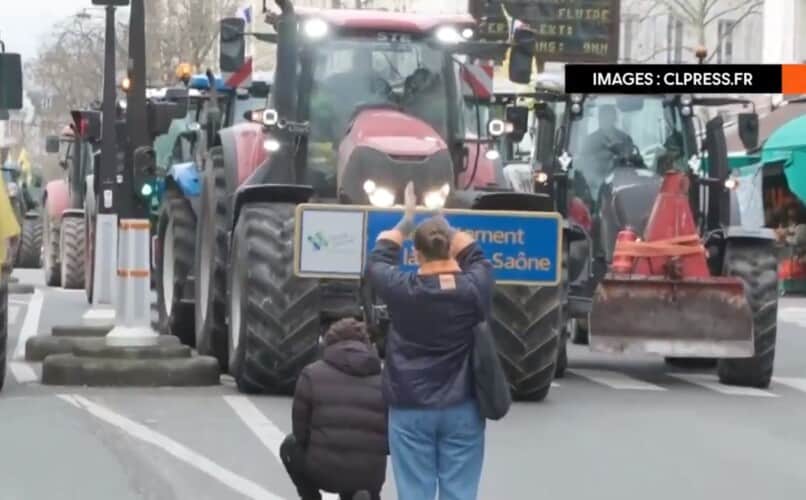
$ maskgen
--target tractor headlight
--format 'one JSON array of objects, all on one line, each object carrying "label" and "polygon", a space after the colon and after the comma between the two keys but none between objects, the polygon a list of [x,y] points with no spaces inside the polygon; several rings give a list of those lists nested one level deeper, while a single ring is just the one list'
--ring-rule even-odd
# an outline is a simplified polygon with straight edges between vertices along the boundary
[{"label": "tractor headlight", "polygon": [[444,26],[439,28],[436,32],[436,37],[439,42],[446,44],[456,44],[462,42],[463,38],[459,31],[455,28],[451,26]]},{"label": "tractor headlight", "polygon": [[275,139],[271,138],[267,138],[263,144],[264,149],[268,152],[275,152],[279,150],[281,146],[280,142]]},{"label": "tractor headlight", "polygon": [[375,182],[371,180],[368,180],[364,183],[363,188],[368,197],[370,202],[373,206],[385,208],[390,207],[395,203],[395,194],[389,189],[377,186]]},{"label": "tractor headlight", "polygon": [[466,39],[470,39],[472,38],[474,34],[473,30],[469,28],[464,28],[461,33],[462,37]]},{"label": "tractor headlight", "polygon": [[491,161],[494,161],[500,159],[500,153],[495,149],[489,149],[485,154],[485,158]]},{"label": "tractor headlight", "polygon": [[692,114],[692,108],[688,106],[685,106],[681,108],[681,114],[684,116],[691,116]]},{"label": "tractor headlight", "polygon": [[724,187],[729,190],[735,190],[737,189],[739,184],[739,180],[735,177],[731,177],[724,181]]},{"label": "tractor headlight", "polygon": [[313,18],[306,21],[303,26],[303,31],[306,36],[311,39],[321,39],[328,33],[329,29],[327,24],[323,19]]},{"label": "tractor headlight", "polygon": [[683,106],[691,106],[693,102],[693,96],[689,94],[685,94],[680,97],[680,101]]},{"label": "tractor headlight", "polygon": [[548,180],[548,176],[547,172],[539,171],[535,173],[535,179],[537,183],[541,184],[545,184]]},{"label": "tractor headlight", "polygon": [[8,196],[11,197],[16,197],[19,193],[19,188],[16,182],[9,182],[7,186]]},{"label": "tractor headlight", "polygon": [[428,209],[435,210],[444,207],[445,203],[450,192],[450,186],[447,182],[439,189],[426,192],[423,198],[423,203]]}]

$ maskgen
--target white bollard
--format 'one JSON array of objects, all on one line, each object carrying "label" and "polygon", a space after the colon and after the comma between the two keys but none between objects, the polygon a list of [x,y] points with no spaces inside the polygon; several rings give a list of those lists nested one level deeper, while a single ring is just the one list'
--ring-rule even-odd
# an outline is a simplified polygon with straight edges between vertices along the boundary
[{"label": "white bollard", "polygon": [[117,220],[117,214],[97,214],[96,221],[94,268],[95,272],[93,278],[94,283],[93,294],[93,307],[102,305],[113,306],[115,302],[115,287],[116,283],[114,271],[117,267],[116,262],[118,241]]},{"label": "white bollard", "polygon": [[106,335],[108,343],[116,345],[152,345],[156,343],[159,336],[150,326],[150,263],[149,259],[150,245],[150,222],[146,219],[121,219],[119,226],[118,267],[117,271],[118,291],[116,303],[116,312],[117,326]]}]

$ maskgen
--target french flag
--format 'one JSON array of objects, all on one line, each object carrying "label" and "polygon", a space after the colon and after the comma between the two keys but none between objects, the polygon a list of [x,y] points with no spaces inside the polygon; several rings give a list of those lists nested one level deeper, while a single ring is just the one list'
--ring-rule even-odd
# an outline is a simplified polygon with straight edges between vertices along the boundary
[{"label": "french flag", "polygon": [[247,5],[240,7],[237,11],[236,15],[244,20],[247,25],[250,25],[252,21],[252,5]]}]

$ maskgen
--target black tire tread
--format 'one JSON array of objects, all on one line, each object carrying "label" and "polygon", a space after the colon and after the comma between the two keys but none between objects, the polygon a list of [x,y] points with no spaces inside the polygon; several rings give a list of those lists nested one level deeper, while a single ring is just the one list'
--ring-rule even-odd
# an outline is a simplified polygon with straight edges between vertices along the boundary
[{"label": "black tire tread", "polygon": [[8,317],[7,313],[8,301],[8,287],[7,282],[8,276],[3,276],[3,277],[0,283],[0,391],[3,388],[6,374],[6,363],[8,336]]},{"label": "black tire tread", "polygon": [[494,290],[491,324],[504,370],[507,374],[514,400],[542,401],[548,395],[555,372],[561,338],[562,318],[562,287],[531,287],[515,285],[500,285]]},{"label": "black tire tread", "polygon": [[61,229],[62,242],[64,246],[61,250],[61,261],[62,286],[66,289],[83,289],[85,282],[84,271],[85,273],[85,244],[84,217],[69,217],[62,220]]},{"label": "black tire tread", "polygon": [[41,217],[24,217],[21,226],[21,231],[20,244],[17,256],[17,267],[24,268],[39,268],[41,264],[41,259],[43,235],[43,227]]},{"label": "black tire tread", "polygon": [[243,363],[236,376],[237,385],[242,392],[261,393],[292,394],[299,374],[306,365],[317,359],[321,332],[319,280],[299,278],[293,272],[294,205],[290,204],[255,204],[243,208],[238,224],[247,224],[245,229],[249,271],[242,297],[248,298],[244,320],[246,349]]},{"label": "black tire tread", "polygon": [[[227,318],[226,314],[227,302],[226,290],[227,284],[227,271],[229,256],[228,209],[227,201],[228,195],[226,172],[226,165],[222,148],[218,146],[210,149],[209,154],[215,206],[215,218],[212,222],[214,233],[213,261],[196,265],[197,271],[200,265],[211,266],[210,289],[210,304],[199,303],[196,307],[208,307],[205,324],[195,325],[195,329],[201,329],[200,342],[197,346],[199,353],[213,356],[217,358],[222,370],[226,370],[228,365],[227,324]],[[201,250],[197,248],[199,255],[201,255]],[[200,301],[198,294],[195,300]],[[197,282],[201,283],[196,274]]]},{"label": "black tire tread", "polygon": [[48,220],[44,223],[43,236],[47,236],[47,245],[45,249],[50,259],[50,265],[48,268],[48,260],[43,258],[42,263],[45,274],[46,286],[56,287],[61,285],[61,268],[59,242],[60,238],[60,232],[59,227],[50,217],[46,209],[44,216]]},{"label": "black tire tread", "polygon": [[772,378],[777,334],[778,281],[777,262],[771,243],[765,241],[745,240],[728,240],[724,262],[724,275],[738,277],[744,281],[746,296],[753,313],[755,340],[755,354],[752,358],[723,359],[719,360],[717,370],[720,382],[724,384],[759,388],[763,389],[769,387]]},{"label": "black tire tread", "polygon": [[[174,283],[172,313],[170,317],[165,314],[164,293],[162,275],[162,258],[157,262],[156,281],[160,333],[168,335],[175,335],[185,344],[195,348],[195,319],[192,305],[183,300],[182,293],[185,289],[185,283],[193,268],[195,255],[196,218],[189,201],[183,197],[177,196],[171,196],[164,201],[161,210],[158,225],[159,234],[163,247],[169,244],[174,244]],[[174,242],[169,242],[164,239],[164,231],[171,218],[174,224]]]}]

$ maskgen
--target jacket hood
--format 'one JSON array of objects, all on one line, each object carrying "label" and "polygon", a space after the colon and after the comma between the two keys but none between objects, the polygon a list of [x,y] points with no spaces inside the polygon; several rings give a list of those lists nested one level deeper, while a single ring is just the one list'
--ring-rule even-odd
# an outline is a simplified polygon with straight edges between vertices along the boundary
[{"label": "jacket hood", "polygon": [[326,347],[323,356],[324,361],[338,370],[349,375],[363,377],[380,374],[381,370],[381,363],[377,354],[373,348],[359,341],[351,341],[338,342]]}]

